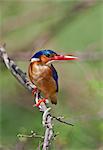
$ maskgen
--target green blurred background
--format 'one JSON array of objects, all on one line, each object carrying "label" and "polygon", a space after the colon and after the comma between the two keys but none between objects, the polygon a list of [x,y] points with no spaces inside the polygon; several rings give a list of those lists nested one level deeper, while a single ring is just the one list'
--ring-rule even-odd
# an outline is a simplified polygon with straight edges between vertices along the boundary
[{"label": "green blurred background", "polygon": [[[52,114],[56,116],[65,116],[65,119],[75,124],[74,127],[64,125],[57,122],[54,122],[55,133],[59,131],[59,134],[52,145],[51,150],[103,150],[103,53],[102,49],[103,35],[103,5],[101,0],[65,0],[67,1],[59,0],[1,0],[0,3],[0,36],[1,43],[6,43],[7,54],[26,72],[28,67],[30,57],[37,49],[52,49],[59,53],[73,53],[80,57],[80,61],[76,62],[54,63],[55,67],[58,71],[59,77],[59,87],[58,102],[57,106],[52,106]],[[0,145],[1,149],[6,150],[16,149],[17,144],[21,144],[23,142],[25,150],[36,150],[40,139],[30,139],[28,140],[24,139],[20,143],[16,135],[19,133],[30,133],[31,129],[35,131],[39,134],[43,134],[43,128],[41,122],[41,114],[37,109],[32,107],[33,101],[32,95],[23,87],[22,87],[10,73],[1,60],[0,82],[0,97],[1,101],[0,110]]]}]

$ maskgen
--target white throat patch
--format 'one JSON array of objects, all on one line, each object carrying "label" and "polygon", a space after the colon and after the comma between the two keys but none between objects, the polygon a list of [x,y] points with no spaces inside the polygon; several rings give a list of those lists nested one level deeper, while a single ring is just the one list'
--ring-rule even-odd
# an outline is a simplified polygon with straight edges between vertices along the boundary
[{"label": "white throat patch", "polygon": [[55,61],[56,60],[50,60],[52,61],[48,61],[46,64],[48,65]]},{"label": "white throat patch", "polygon": [[31,61],[32,62],[36,61],[40,61],[40,59],[38,58],[31,58],[30,62]]}]

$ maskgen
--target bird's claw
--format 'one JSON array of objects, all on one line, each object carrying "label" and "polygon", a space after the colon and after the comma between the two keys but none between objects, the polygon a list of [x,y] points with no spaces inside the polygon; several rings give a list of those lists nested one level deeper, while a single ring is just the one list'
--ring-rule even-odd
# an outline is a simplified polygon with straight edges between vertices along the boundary
[{"label": "bird's claw", "polygon": [[44,98],[37,101],[39,102],[35,104],[34,107],[39,107],[42,102],[45,103],[46,103],[46,98]]},{"label": "bird's claw", "polygon": [[33,97],[35,93],[37,93],[38,88],[37,90],[36,86],[32,91],[32,93]]}]

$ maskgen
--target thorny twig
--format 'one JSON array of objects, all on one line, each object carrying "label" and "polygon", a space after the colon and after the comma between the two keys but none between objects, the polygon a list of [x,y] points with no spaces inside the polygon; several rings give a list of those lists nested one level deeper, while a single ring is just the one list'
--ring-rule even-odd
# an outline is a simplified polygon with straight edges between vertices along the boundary
[{"label": "thorny twig", "polygon": [[62,118],[65,118],[63,117],[58,117],[52,116],[53,118],[54,119],[58,121],[67,125],[74,126],[74,124],[67,122],[62,120]]},{"label": "thorny twig", "polygon": [[[43,126],[45,129],[44,141],[43,142],[42,150],[47,150],[49,149],[51,140],[53,140],[55,136],[53,131],[53,127],[52,122],[53,118],[54,118],[60,122],[70,125],[74,126],[73,125],[69,123],[65,123],[67,122],[61,120],[61,118],[52,117],[50,113],[51,108],[47,108],[47,106],[42,102],[39,107],[39,110],[43,112],[42,122]],[[25,87],[31,92],[32,92],[32,91],[36,86],[31,83],[28,78],[25,72],[24,72],[16,65],[14,61],[9,58],[4,47],[2,46],[0,46],[0,56],[4,62],[6,66],[17,80]],[[40,94],[38,93],[40,92],[36,92],[35,95],[35,103],[37,103],[40,97],[41,98]],[[33,132],[30,136],[29,134],[28,137],[38,137],[38,135],[37,135]],[[27,135],[20,135],[23,136],[27,136]],[[43,136],[39,136],[40,137],[44,138],[43,137]]]},{"label": "thorny twig", "polygon": [[39,135],[33,131],[31,131],[31,134],[18,134],[17,137],[21,138],[19,137],[32,138],[40,138],[44,139],[44,136],[40,135]]}]

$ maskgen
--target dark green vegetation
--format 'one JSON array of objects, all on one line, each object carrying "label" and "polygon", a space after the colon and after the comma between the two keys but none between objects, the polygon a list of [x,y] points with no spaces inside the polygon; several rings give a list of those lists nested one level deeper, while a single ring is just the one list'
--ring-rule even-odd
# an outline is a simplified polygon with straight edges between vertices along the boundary
[{"label": "dark green vegetation", "polygon": [[[0,2],[1,17],[0,25],[2,30],[1,35],[1,43],[6,41],[7,51],[9,54],[26,73],[30,57],[33,53],[32,48],[36,49],[45,48],[54,49],[58,52],[67,53],[75,52],[88,54],[82,61],[76,63],[72,62],[60,63],[56,63],[55,66],[57,68],[59,75],[60,87],[58,97],[58,102],[57,106],[52,106],[52,113],[58,116],[64,115],[66,120],[69,120],[75,124],[75,126],[71,127],[55,122],[55,132],[60,132],[55,141],[52,150],[94,150],[103,149],[103,79],[103,62],[101,58],[103,37],[102,24],[103,24],[102,13],[103,6],[101,2],[95,2],[97,1],[83,3],[82,1],[52,1],[48,0],[42,1],[24,1],[20,0],[8,1],[5,0]],[[1,135],[0,140],[1,141],[0,146],[5,148],[5,150],[14,147],[18,140],[16,136],[19,132],[28,133],[32,130],[36,131],[39,134],[43,134],[43,129],[41,123],[41,116],[40,112],[32,107],[33,98],[30,93],[21,86],[7,70],[1,62],[0,81],[0,91],[1,107],[0,116],[1,126],[0,130]],[[27,142],[28,149],[31,150],[36,149],[39,141],[38,139],[32,139]],[[92,54],[93,56],[89,61],[87,57]],[[98,59],[94,59],[94,55],[97,55]]]}]

